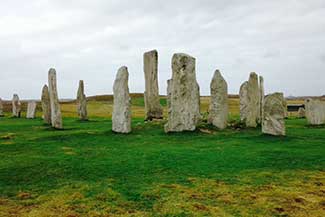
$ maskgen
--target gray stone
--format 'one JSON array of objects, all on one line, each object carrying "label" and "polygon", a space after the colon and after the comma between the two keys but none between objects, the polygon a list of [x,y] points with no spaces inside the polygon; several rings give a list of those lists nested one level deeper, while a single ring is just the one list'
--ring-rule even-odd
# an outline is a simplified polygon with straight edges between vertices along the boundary
[{"label": "gray stone", "polygon": [[57,89],[56,70],[52,68],[49,71],[48,75],[49,91],[50,100],[51,110],[51,121],[52,127],[56,128],[57,129],[63,129],[62,118],[62,116],[59,102]]},{"label": "gray stone", "polygon": [[77,109],[78,115],[81,121],[82,120],[86,120],[88,119],[87,112],[87,100],[86,96],[84,92],[84,84],[83,80],[80,80],[77,94]]},{"label": "gray stone", "polygon": [[263,111],[264,107],[263,108],[265,94],[264,85],[264,80],[263,76],[259,76],[259,88],[260,92],[259,90],[260,94],[260,117],[259,122],[261,125],[263,115]]},{"label": "gray stone", "polygon": [[3,107],[2,99],[0,97],[0,117],[3,117],[4,116]]},{"label": "gray stone", "polygon": [[306,101],[305,99],[305,111],[308,124],[313,125],[320,125],[325,124],[325,101],[311,99],[307,99]]},{"label": "gray stone", "polygon": [[185,54],[179,53],[173,55],[172,62],[172,81],[169,86],[170,95],[168,117],[168,121],[165,127],[165,132],[175,132],[190,131],[194,131],[201,118],[200,111],[200,101],[199,86],[196,79],[195,64],[195,58]]},{"label": "gray stone", "polygon": [[113,88],[114,96],[114,101],[112,119],[112,129],[114,132],[121,133],[130,133],[131,131],[131,107],[129,91],[128,82],[129,75],[127,67],[124,66],[119,69],[117,74],[116,77]]},{"label": "gray stone", "polygon": [[300,118],[305,118],[306,116],[305,109],[302,107],[301,106],[298,110],[297,117]]},{"label": "gray stone", "polygon": [[211,99],[209,111],[208,122],[209,123],[215,126],[220,129],[224,129],[227,127],[228,119],[228,88],[227,83],[221,74],[219,70],[216,70],[214,74],[213,78],[210,84],[211,95]]},{"label": "gray stone", "polygon": [[265,135],[266,134],[277,136],[283,136],[286,134],[285,123],[285,118],[284,101],[283,93],[272,93],[274,94],[267,95],[264,100],[264,110],[262,124],[262,131]]},{"label": "gray stone", "polygon": [[37,105],[36,101],[30,101],[29,103],[28,101],[27,109],[26,118],[29,119],[34,119],[36,116],[36,109]]},{"label": "gray stone", "polygon": [[239,94],[240,102],[240,116],[241,122],[245,123],[248,115],[248,103],[249,105],[248,98],[248,81],[246,81],[241,85]]},{"label": "gray stone", "polygon": [[161,105],[160,104],[159,92],[158,81],[158,52],[155,50],[144,53],[144,63],[145,85],[144,99],[145,105],[145,119],[147,120],[158,119],[162,119],[163,117],[163,110]]},{"label": "gray stone", "polygon": [[172,86],[172,79],[168,79],[170,80],[167,80],[167,111],[169,114],[171,107],[171,102]]},{"label": "gray stone", "polygon": [[19,98],[20,97],[16,94],[13,95],[12,104],[12,113],[13,117],[21,117],[21,104]]},{"label": "gray stone", "polygon": [[43,116],[42,116],[45,123],[51,125],[51,106],[50,101],[49,90],[47,85],[44,85],[42,91],[41,101],[42,107]]}]

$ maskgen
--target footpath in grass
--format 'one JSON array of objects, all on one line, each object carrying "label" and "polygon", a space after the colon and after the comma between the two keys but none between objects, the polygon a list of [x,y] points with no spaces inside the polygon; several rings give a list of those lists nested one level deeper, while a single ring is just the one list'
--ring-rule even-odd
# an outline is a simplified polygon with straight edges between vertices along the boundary
[{"label": "footpath in grass", "polygon": [[287,137],[275,137],[262,135],[259,129],[252,129],[216,131],[203,125],[201,131],[176,134],[164,134],[163,129],[163,122],[144,123],[141,119],[133,119],[133,132],[129,135],[120,135],[111,132],[111,120],[102,118],[91,119],[87,122],[81,122],[73,118],[64,118],[65,130],[56,131],[43,124],[41,119],[29,120],[24,119],[0,118],[0,216],[98,216],[317,216],[325,216],[325,127],[315,128],[308,127],[303,119],[287,119]]}]

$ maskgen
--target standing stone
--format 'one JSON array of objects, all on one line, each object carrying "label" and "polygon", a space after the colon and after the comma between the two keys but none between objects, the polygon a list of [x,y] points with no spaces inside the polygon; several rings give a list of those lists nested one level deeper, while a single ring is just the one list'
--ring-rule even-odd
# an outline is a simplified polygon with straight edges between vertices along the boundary
[{"label": "standing stone", "polygon": [[172,79],[168,79],[170,80],[167,80],[167,110],[169,114],[171,107],[171,102],[172,86]]},{"label": "standing stone", "polygon": [[20,119],[21,113],[21,104],[19,98],[17,94],[15,94],[13,95],[12,104],[12,111],[13,117],[19,117]]},{"label": "standing stone", "polygon": [[320,125],[325,124],[325,101],[309,99],[305,100],[305,106],[306,116],[308,124],[313,125]]},{"label": "standing stone", "polygon": [[298,118],[305,118],[306,115],[305,110],[303,107],[300,107],[298,111],[298,115],[297,113]]},{"label": "standing stone", "polygon": [[246,123],[246,121],[248,114],[248,103],[249,105],[248,96],[248,81],[246,81],[241,85],[239,94],[240,102],[240,118],[241,122]]},{"label": "standing stone", "polygon": [[210,108],[209,110],[208,123],[212,124],[218,128],[220,129],[224,129],[227,127],[228,119],[228,88],[227,83],[223,77],[222,76],[219,70],[216,70],[214,74],[213,78],[210,84],[211,96]]},{"label": "standing stone", "polygon": [[112,129],[114,132],[121,133],[130,133],[131,131],[131,107],[129,91],[128,82],[129,75],[127,67],[124,66],[119,69],[117,74],[116,77],[113,88],[114,96],[114,101],[112,119]]},{"label": "standing stone", "polygon": [[259,88],[260,92],[259,90],[260,96],[260,118],[259,123],[263,122],[262,121],[263,116],[263,112],[264,106],[263,107],[265,94],[264,85],[264,80],[263,76],[259,76]]},{"label": "standing stone", "polygon": [[87,114],[87,99],[85,94],[84,93],[84,84],[83,80],[80,80],[79,82],[79,86],[77,94],[77,109],[78,115],[81,121],[82,120],[86,120],[88,119]]},{"label": "standing stone", "polygon": [[173,132],[190,131],[194,131],[197,125],[201,118],[200,111],[200,101],[199,86],[196,80],[195,63],[195,58],[185,54],[179,53],[173,55],[172,62],[172,81],[168,87],[171,93],[170,96],[170,107],[168,113],[168,121],[165,127],[165,132]]},{"label": "standing stone", "polygon": [[50,125],[51,123],[51,106],[50,101],[49,90],[47,85],[44,85],[42,91],[41,101],[43,114],[43,119],[45,123]]},{"label": "standing stone", "polygon": [[253,71],[250,75],[248,83],[248,87],[247,91],[248,97],[248,110],[246,122],[246,126],[249,127],[256,127],[260,118],[260,93],[258,79],[258,75],[255,73]]},{"label": "standing stone", "polygon": [[283,101],[284,101],[283,93],[274,93],[269,95],[268,94],[265,98],[264,103],[264,113],[262,123],[262,131],[264,134],[268,134],[278,136],[283,136],[286,134],[285,123],[285,111],[283,107],[284,105]]},{"label": "standing stone", "polygon": [[2,100],[0,97],[0,117],[3,117],[4,116],[3,107]]},{"label": "standing stone", "polygon": [[145,119],[147,120],[158,119],[162,119],[163,117],[163,110],[161,105],[160,104],[159,92],[158,81],[158,52],[155,50],[144,53],[144,63],[145,85],[144,99],[145,105]]},{"label": "standing stone", "polygon": [[29,119],[34,119],[36,116],[36,109],[37,105],[36,101],[30,101],[29,103],[28,101],[27,109],[26,118]]},{"label": "standing stone", "polygon": [[52,68],[49,71],[48,75],[49,91],[50,100],[51,110],[51,121],[52,127],[56,128],[57,129],[62,129],[63,127],[62,122],[62,118],[60,106],[58,96],[57,87],[56,74],[56,70]]}]

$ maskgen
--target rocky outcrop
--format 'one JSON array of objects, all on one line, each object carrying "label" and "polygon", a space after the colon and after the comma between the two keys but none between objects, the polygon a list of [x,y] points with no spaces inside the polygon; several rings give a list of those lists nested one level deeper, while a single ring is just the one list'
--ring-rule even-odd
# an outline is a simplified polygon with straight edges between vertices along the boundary
[{"label": "rocky outcrop", "polygon": [[30,101],[29,103],[28,101],[27,109],[26,118],[29,119],[34,119],[36,116],[36,109],[37,105],[36,101]]},{"label": "rocky outcrop", "polygon": [[20,97],[16,94],[13,95],[12,104],[12,113],[13,117],[21,117],[21,104],[19,98]]},{"label": "rocky outcrop", "polygon": [[51,125],[51,106],[50,101],[49,90],[47,85],[44,85],[42,91],[41,101],[42,107],[43,116],[42,116],[45,123]]},{"label": "rocky outcrop", "polygon": [[77,94],[77,109],[78,115],[80,120],[88,120],[87,111],[87,100],[86,96],[84,92],[84,84],[83,80],[80,80]]},{"label": "rocky outcrop", "polygon": [[268,94],[265,98],[264,103],[264,110],[262,124],[262,131],[265,135],[266,134],[277,136],[283,136],[286,134],[285,123],[285,119],[284,100],[283,93],[274,93],[269,95]]},{"label": "rocky outcrop", "polygon": [[131,131],[131,107],[129,91],[128,82],[129,75],[127,67],[124,66],[119,69],[117,74],[116,77],[113,88],[114,96],[114,101],[112,119],[112,130],[117,133],[130,133]]},{"label": "rocky outcrop", "polygon": [[308,124],[313,125],[320,125],[325,124],[325,101],[310,99],[310,98],[305,100],[305,111]]},{"label": "rocky outcrop", "polygon": [[165,132],[175,132],[190,131],[194,131],[201,118],[200,111],[200,101],[199,86],[196,80],[195,62],[195,58],[183,53],[173,54],[172,61],[172,81],[169,86],[170,94],[168,117],[168,121],[165,127]]},{"label": "rocky outcrop", "polygon": [[224,129],[227,127],[228,119],[228,88],[227,83],[221,74],[219,70],[216,70],[214,74],[213,78],[210,84],[211,98],[210,106],[209,110],[208,123],[209,123],[215,126],[220,129]]},{"label": "rocky outcrop", "polygon": [[48,75],[49,91],[50,100],[51,110],[51,121],[52,127],[56,128],[57,129],[63,129],[62,117],[61,110],[59,102],[57,89],[56,70],[52,68],[49,71]]},{"label": "rocky outcrop", "polygon": [[145,119],[147,120],[158,119],[162,119],[163,117],[163,111],[162,107],[160,103],[159,91],[158,82],[158,52],[155,50],[144,53],[144,64],[145,86],[144,98],[145,106]]}]

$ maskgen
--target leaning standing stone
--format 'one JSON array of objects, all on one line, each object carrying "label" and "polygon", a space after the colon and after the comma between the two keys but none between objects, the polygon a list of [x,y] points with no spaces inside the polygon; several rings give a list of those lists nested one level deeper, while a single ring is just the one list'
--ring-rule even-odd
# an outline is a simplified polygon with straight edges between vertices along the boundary
[{"label": "leaning standing stone", "polygon": [[49,90],[47,85],[44,85],[42,91],[41,101],[43,114],[43,119],[46,124],[51,124],[51,108],[50,101]]},{"label": "leaning standing stone", "polygon": [[19,98],[17,94],[15,94],[13,95],[12,104],[12,111],[13,117],[20,117],[21,115],[21,104]]},{"label": "leaning standing stone", "polygon": [[283,136],[286,134],[285,125],[285,114],[284,105],[283,101],[284,101],[283,93],[275,93],[268,95],[265,97],[264,104],[264,113],[262,123],[262,131],[264,134],[268,134],[278,136]]},{"label": "leaning standing stone", "polygon": [[114,84],[113,88],[114,96],[114,101],[112,119],[112,129],[114,132],[121,133],[130,133],[131,131],[131,107],[129,91],[128,83],[128,79],[129,75],[127,67],[123,66],[118,71]]},{"label": "leaning standing stone", "polygon": [[56,74],[56,70],[52,68],[49,71],[48,75],[49,91],[50,100],[51,110],[51,121],[52,127],[56,128],[57,129],[62,129],[63,127],[62,122],[62,118],[60,106],[58,96],[57,87]]},{"label": "leaning standing stone", "polygon": [[165,126],[165,132],[173,132],[190,131],[194,131],[201,117],[200,112],[200,101],[199,86],[196,80],[195,63],[195,58],[185,54],[179,53],[173,55],[172,62],[172,81],[168,88],[170,88],[171,93],[170,96],[168,120],[167,124]]},{"label": "leaning standing stone", "polygon": [[228,88],[227,83],[223,77],[222,76],[219,70],[216,70],[210,85],[211,95],[211,99],[209,112],[208,123],[212,124],[218,128],[220,129],[224,129],[227,127],[228,119]]},{"label": "leaning standing stone", "polygon": [[86,120],[88,119],[87,114],[87,99],[85,94],[84,93],[84,84],[83,80],[80,80],[79,82],[79,86],[77,94],[77,109],[78,115],[81,121],[82,120]]},{"label": "leaning standing stone", "polygon": [[158,52],[155,50],[144,53],[144,63],[145,85],[144,99],[145,105],[145,119],[147,120],[158,119],[162,119],[163,117],[163,110],[161,105],[160,104],[159,92],[158,81]]},{"label": "leaning standing stone", "polygon": [[259,88],[260,92],[259,90],[260,98],[260,116],[259,123],[261,123],[263,116],[263,107],[265,94],[264,87],[264,78],[261,76],[259,76]]},{"label": "leaning standing stone", "polygon": [[2,99],[0,97],[0,117],[3,117],[4,116],[3,109]]},{"label": "leaning standing stone", "polygon": [[29,119],[34,119],[36,115],[36,109],[37,105],[36,101],[30,101],[29,103],[28,101],[27,109],[26,118]]},{"label": "leaning standing stone", "polygon": [[307,99],[306,101],[305,99],[305,104],[306,116],[308,124],[313,125],[320,125],[325,124],[325,101],[315,100],[311,99]]}]

